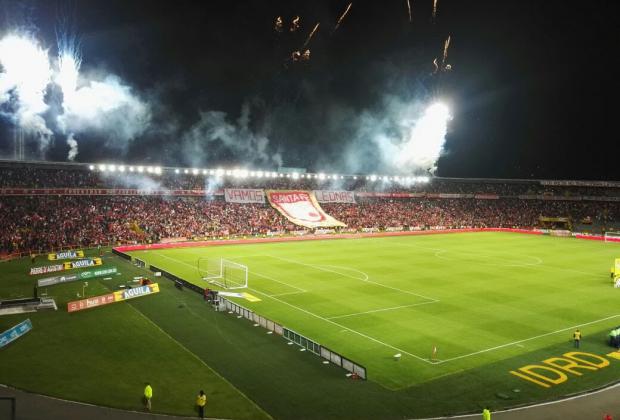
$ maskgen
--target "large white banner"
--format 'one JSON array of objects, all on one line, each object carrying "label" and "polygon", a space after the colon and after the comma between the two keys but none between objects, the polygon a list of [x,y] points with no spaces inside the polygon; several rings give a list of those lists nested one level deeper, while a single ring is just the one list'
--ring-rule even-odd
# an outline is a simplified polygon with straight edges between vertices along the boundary
[{"label": "large white banner", "polygon": [[316,198],[319,203],[349,203],[356,204],[354,192],[350,191],[337,191],[319,190],[315,190],[314,193]]},{"label": "large white banner", "polygon": [[282,191],[266,190],[267,197],[271,205],[289,220],[295,224],[309,228],[328,227],[344,227],[346,225],[325,213],[316,200],[313,192],[305,191]]},{"label": "large white banner", "polygon": [[225,189],[224,192],[225,197],[225,201],[231,203],[265,203],[265,197],[263,189]]}]

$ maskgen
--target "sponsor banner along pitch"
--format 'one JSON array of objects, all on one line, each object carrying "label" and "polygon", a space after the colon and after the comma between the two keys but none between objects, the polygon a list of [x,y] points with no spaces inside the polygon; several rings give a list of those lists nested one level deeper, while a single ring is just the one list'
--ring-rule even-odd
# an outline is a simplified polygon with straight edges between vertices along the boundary
[{"label": "sponsor banner along pitch", "polygon": [[104,295],[96,296],[76,301],[68,302],[67,307],[67,312],[74,312],[92,308],[131,299],[160,292],[159,285],[155,283],[148,285],[117,291]]}]

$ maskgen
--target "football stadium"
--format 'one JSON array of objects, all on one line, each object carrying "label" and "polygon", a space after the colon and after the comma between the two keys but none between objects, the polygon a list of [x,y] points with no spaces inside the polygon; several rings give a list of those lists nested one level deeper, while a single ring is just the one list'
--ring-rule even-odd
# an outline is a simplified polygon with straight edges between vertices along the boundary
[{"label": "football stadium", "polygon": [[[539,21],[557,10],[536,3],[525,9],[507,2],[505,10],[485,9],[493,21],[473,30],[462,19],[482,19],[478,12],[453,1],[372,5],[354,2],[202,4],[185,2],[155,4],[137,0],[86,4],[35,2],[27,11],[17,2],[6,2],[7,25],[0,30],[0,419],[278,419],[605,418],[620,415],[615,395],[620,368],[620,185],[613,147],[603,143],[612,127],[606,111],[583,112],[593,139],[589,146],[564,137],[584,134],[558,96],[539,96],[563,111],[538,108],[515,93],[542,83],[523,66],[520,82],[507,82],[499,61],[470,59],[489,41],[504,55],[520,63],[534,62],[544,44],[525,51],[488,36],[503,25],[520,27],[521,18],[535,17],[528,28],[558,42],[574,37],[573,29],[548,34]],[[589,4],[586,9],[604,35],[613,9]],[[595,24],[577,10],[564,15],[566,23],[586,19],[578,31],[590,31]],[[530,130],[541,134],[535,144],[522,139]],[[184,61],[199,43],[206,53]],[[344,48],[367,35],[367,44]]]}]

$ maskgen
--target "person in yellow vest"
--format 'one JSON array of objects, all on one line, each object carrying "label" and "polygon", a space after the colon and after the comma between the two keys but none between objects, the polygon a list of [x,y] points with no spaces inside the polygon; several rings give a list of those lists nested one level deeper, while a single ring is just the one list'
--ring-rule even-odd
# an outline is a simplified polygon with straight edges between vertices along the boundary
[{"label": "person in yellow vest", "polygon": [[204,418],[204,411],[207,399],[205,394],[203,390],[200,390],[199,395],[197,396],[196,403],[197,407],[198,405],[199,416],[200,418]]},{"label": "person in yellow vest", "polygon": [[574,347],[577,348],[579,348],[582,335],[579,329],[578,329],[574,332],[573,337]]},{"label": "person in yellow vest", "polygon": [[151,400],[153,395],[153,391],[151,386],[150,383],[147,383],[145,388],[144,391],[144,398],[145,408],[149,411],[151,411]]},{"label": "person in yellow vest", "polygon": [[486,407],[483,409],[482,416],[483,420],[491,420],[491,412],[488,407]]}]

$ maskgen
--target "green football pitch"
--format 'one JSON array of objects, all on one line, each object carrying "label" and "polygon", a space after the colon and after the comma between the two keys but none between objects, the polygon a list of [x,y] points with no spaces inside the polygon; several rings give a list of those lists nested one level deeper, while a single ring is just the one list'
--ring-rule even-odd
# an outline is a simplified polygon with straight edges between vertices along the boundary
[{"label": "green football pitch", "polygon": [[[586,336],[604,336],[604,332],[620,323],[620,311],[617,306],[619,290],[613,289],[609,277],[609,267],[620,252],[619,245],[544,236],[487,232],[355,239],[285,242],[137,251],[130,254],[200,286],[209,287],[202,278],[197,264],[200,258],[224,258],[247,266],[250,272],[247,292],[261,300],[257,302],[233,299],[239,304],[319,343],[366,367],[368,378],[391,390],[401,390],[446,376],[512,359],[521,360],[524,355],[569,342],[575,328],[580,328]],[[506,369],[497,376],[512,377]],[[400,361],[395,361],[394,354],[401,354]]]}]

